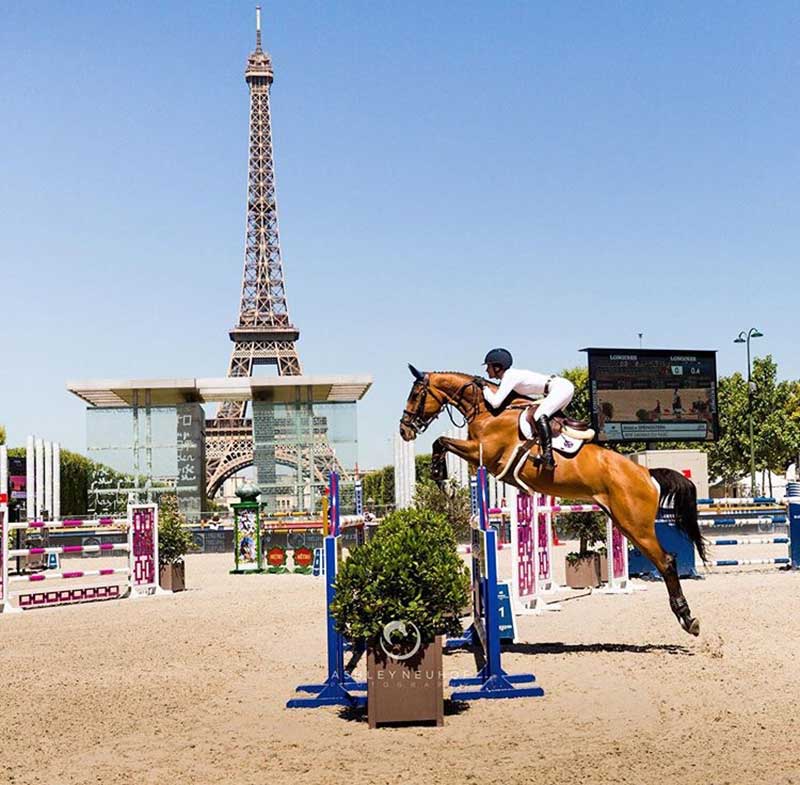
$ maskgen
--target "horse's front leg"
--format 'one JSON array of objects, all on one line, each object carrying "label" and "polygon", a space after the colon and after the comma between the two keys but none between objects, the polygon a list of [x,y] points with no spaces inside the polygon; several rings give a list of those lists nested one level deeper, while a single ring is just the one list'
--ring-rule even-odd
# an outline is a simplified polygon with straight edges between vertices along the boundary
[{"label": "horse's front leg", "polygon": [[446,453],[451,452],[469,463],[477,466],[479,461],[479,445],[478,441],[455,439],[443,436],[436,439],[432,446],[431,477],[441,489],[447,476]]}]

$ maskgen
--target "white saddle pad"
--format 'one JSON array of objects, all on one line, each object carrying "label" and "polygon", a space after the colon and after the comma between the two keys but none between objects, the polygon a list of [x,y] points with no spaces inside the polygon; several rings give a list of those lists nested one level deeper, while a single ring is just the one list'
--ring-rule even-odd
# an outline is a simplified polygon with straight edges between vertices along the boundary
[{"label": "white saddle pad", "polygon": [[[562,433],[552,439],[552,448],[562,453],[570,455],[578,452],[584,442],[567,437]],[[531,427],[526,417],[526,411],[523,410],[519,419],[519,427],[521,432],[526,439],[533,439],[534,437]]]}]

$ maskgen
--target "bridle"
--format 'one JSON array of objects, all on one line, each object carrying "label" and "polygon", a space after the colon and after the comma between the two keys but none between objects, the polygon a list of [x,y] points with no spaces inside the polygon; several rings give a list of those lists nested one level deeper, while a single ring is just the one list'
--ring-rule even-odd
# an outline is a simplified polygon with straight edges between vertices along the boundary
[{"label": "bridle", "polygon": [[[423,378],[417,379],[413,385],[409,400],[417,394],[417,401],[415,410],[405,408],[400,421],[402,425],[409,427],[417,434],[423,433],[439,415],[444,408],[454,427],[461,428],[472,422],[478,414],[480,403],[474,400],[466,402],[464,394],[469,387],[479,387],[473,378],[466,382],[452,396],[448,393],[439,391],[431,387],[429,374],[425,374]],[[425,406],[428,394],[439,404],[439,410],[428,418],[424,415]],[[464,419],[463,423],[456,423],[452,409],[457,409]],[[472,407],[471,411],[464,412],[460,410],[463,403],[469,403]]]}]

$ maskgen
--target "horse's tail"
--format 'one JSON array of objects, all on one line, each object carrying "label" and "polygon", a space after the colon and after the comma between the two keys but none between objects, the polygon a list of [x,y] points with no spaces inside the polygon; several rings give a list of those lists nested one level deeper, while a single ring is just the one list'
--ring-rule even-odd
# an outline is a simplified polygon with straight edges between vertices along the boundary
[{"label": "horse's tail", "polygon": [[674,519],[676,525],[694,544],[703,562],[706,563],[706,543],[700,531],[697,510],[697,494],[696,487],[692,481],[680,473],[672,469],[660,468],[649,469],[649,473],[658,484],[660,489],[659,508],[671,506],[671,513],[669,517]]}]

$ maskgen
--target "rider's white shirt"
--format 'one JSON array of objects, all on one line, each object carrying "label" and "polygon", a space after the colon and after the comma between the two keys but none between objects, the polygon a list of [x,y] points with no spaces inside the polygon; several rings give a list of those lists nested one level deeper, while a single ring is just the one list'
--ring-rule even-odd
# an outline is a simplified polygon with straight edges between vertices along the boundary
[{"label": "rider's white shirt", "polygon": [[510,368],[505,373],[496,392],[486,386],[483,390],[484,398],[492,408],[498,408],[512,391],[525,396],[540,396],[544,394],[545,386],[551,377],[544,374],[524,369]]}]

